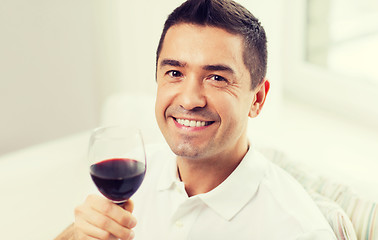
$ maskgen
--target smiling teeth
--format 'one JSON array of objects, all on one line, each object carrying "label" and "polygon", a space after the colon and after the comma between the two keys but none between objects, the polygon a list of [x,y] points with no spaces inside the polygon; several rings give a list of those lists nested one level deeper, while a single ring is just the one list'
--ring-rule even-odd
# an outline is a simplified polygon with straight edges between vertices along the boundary
[{"label": "smiling teeth", "polygon": [[183,119],[176,119],[177,122],[182,125],[189,127],[201,127],[206,126],[206,122],[202,121],[198,121]]}]

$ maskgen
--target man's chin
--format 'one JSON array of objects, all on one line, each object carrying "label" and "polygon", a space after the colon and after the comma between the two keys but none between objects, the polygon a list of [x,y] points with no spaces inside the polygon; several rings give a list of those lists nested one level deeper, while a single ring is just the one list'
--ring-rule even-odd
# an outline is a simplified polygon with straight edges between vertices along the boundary
[{"label": "man's chin", "polygon": [[175,143],[177,144],[169,144],[170,147],[173,153],[179,157],[189,159],[197,159],[203,157],[204,149],[201,148],[201,147],[190,145],[192,144],[184,143],[179,144]]}]

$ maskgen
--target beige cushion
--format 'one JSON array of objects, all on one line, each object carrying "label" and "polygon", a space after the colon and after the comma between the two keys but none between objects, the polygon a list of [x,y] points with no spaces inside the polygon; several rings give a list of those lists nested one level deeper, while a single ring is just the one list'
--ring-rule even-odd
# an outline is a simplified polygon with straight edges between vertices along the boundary
[{"label": "beige cushion", "polygon": [[283,152],[274,149],[262,148],[259,150],[270,160],[288,172],[302,184],[312,197],[333,229],[338,239],[350,239],[373,240],[378,240],[378,207],[376,202],[371,201],[362,198],[352,191],[350,187],[337,183],[326,177],[320,176],[313,172],[308,170],[305,166],[288,158]]},{"label": "beige cushion", "polygon": [[326,197],[325,197],[313,190],[307,190],[325,217],[332,228],[337,238],[337,239],[354,240],[358,240],[355,232],[354,227],[348,216],[342,208],[335,202]]}]

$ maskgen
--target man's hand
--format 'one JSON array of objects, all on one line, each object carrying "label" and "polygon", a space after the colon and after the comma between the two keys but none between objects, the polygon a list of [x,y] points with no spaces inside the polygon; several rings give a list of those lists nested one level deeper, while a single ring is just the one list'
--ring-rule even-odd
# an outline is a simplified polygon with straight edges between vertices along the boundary
[{"label": "man's hand", "polygon": [[135,227],[136,223],[136,219],[131,213],[133,210],[133,203],[130,199],[122,206],[118,206],[107,199],[103,197],[95,195],[89,195],[84,203],[75,208],[75,212],[74,235],[76,240],[86,240],[99,239],[103,240],[116,239],[128,240],[134,238],[134,233],[131,229]]}]

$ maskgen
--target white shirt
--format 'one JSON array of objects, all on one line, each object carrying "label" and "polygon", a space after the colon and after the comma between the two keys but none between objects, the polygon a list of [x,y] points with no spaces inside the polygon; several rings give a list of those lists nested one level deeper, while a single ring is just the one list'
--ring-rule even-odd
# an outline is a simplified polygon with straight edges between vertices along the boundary
[{"label": "white shirt", "polygon": [[315,204],[298,182],[283,170],[267,160],[254,149],[250,149],[239,165],[227,179],[210,192],[190,197],[185,192],[184,183],[179,180],[177,172],[176,156],[167,148],[161,150],[147,153],[148,161],[146,177],[141,187],[133,198],[135,205],[134,214],[138,221],[135,231],[135,240],[206,240],[225,240],[233,239],[238,240],[251,239],[255,240],[264,239],[272,240],[303,239],[317,239],[321,240],[336,239],[330,227]]}]

